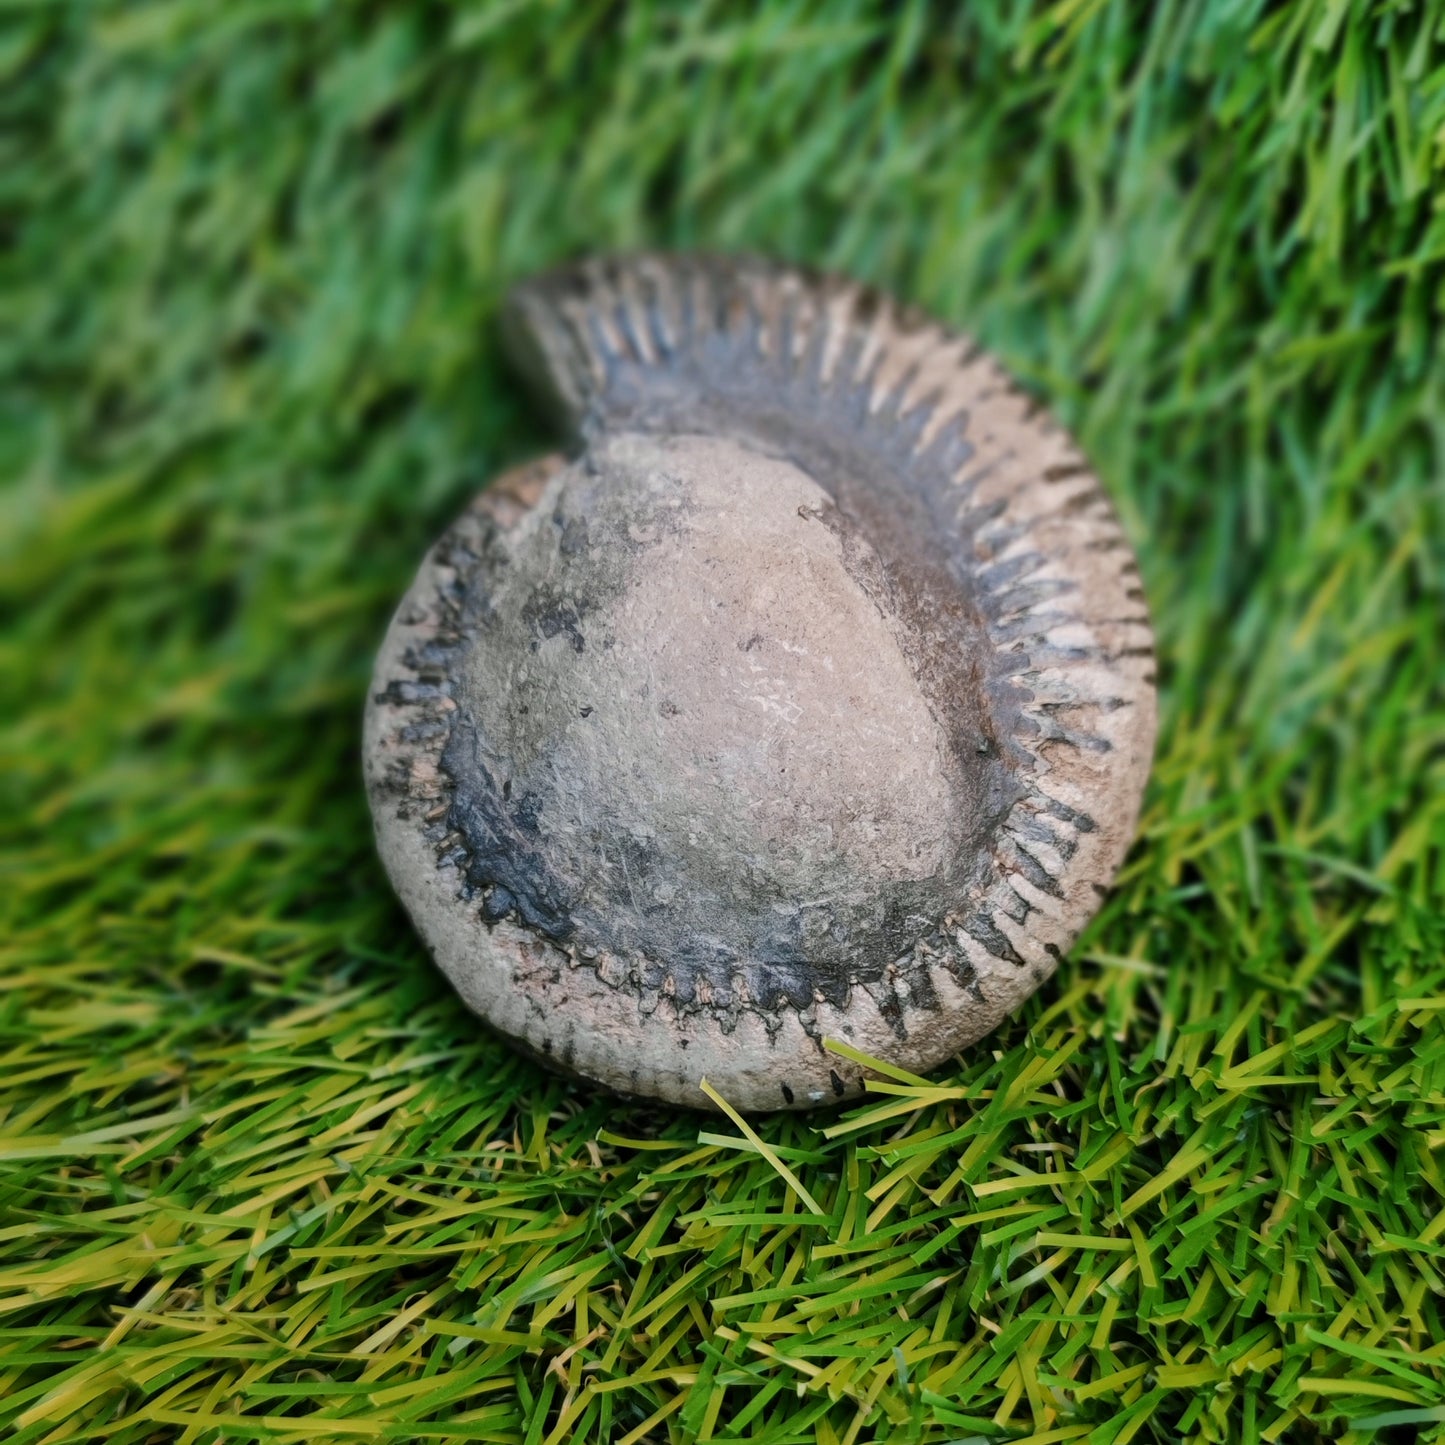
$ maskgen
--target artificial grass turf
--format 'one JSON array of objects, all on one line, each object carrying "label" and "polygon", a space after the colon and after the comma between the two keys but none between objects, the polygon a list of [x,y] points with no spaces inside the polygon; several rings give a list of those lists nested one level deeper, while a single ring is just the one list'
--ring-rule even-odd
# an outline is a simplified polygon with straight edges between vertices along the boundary
[{"label": "artificial grass turf", "polygon": [[[1442,7],[1261,3],[667,7],[175,4],[10,8],[0,33],[0,408],[4,934],[0,950],[0,1425],[7,1441],[215,1441],[1092,1441],[1445,1439],[1445,1112],[1442,624]],[[432,972],[373,859],[358,766],[358,718],[372,650],[426,543],[489,475],[549,440],[497,353],[490,322],[508,280],[578,249],[642,243],[754,248],[859,274],[976,331],[1081,434],[1138,545],[1161,642],[1164,730],[1139,845],[1096,926],[1023,1017],[924,1084],[898,1081],[847,1114],[738,1121],[624,1106],[553,1078],[483,1035]]]}]

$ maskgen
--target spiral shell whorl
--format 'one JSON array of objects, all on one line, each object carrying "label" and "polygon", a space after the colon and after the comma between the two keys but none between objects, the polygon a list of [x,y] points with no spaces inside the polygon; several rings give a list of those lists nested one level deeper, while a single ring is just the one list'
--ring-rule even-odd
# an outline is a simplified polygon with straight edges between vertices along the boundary
[{"label": "spiral shell whorl", "polygon": [[[1097,905],[1130,840],[1154,739],[1152,640],[1132,553],[1096,480],[1071,442],[973,345],[846,282],[820,281],[756,261],[648,257],[588,264],[519,288],[507,311],[508,332],[530,375],[544,383],[583,449],[578,463],[549,465],[523,501],[483,502],[439,543],[393,626],[368,723],[378,833],[400,891],[458,988],[504,1028],[580,1071],[628,1091],[697,1102],[703,1073],[743,1107],[768,1108],[856,1091],[860,1073],[821,1047],[830,1032],[912,1069],[926,1068],[989,1030],[1047,977]],[[802,716],[838,720],[793,741],[729,716],[732,696],[766,659],[745,652],[752,634],[775,637],[771,675]],[[653,707],[651,639],[668,635],[661,666],[692,697],[694,720],[670,733],[632,727],[628,707]],[[773,816],[756,834],[722,823],[712,853],[683,824],[707,797]],[[534,720],[497,709],[504,672],[517,699],[529,685],[567,706],[540,742]],[[503,798],[518,747],[566,781]],[[857,608],[841,632],[786,583],[791,557],[835,615]],[[603,868],[594,856],[625,837],[656,895],[639,902],[625,851]],[[877,754],[892,795],[853,742],[867,728],[908,748]],[[786,758],[810,773],[779,801],[762,765]],[[906,837],[947,854],[933,871],[913,876],[899,846]],[[846,899],[828,912],[789,891],[817,884]],[[634,541],[679,510],[688,516],[672,541]],[[742,801],[696,780],[709,770],[736,778]],[[848,851],[852,834],[879,841],[875,858]],[[668,615],[691,608],[690,630],[667,629]]]}]

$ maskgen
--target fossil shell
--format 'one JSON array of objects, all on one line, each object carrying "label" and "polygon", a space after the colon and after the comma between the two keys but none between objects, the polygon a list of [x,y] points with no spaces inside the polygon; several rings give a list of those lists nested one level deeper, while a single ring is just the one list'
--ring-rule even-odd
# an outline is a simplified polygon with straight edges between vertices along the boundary
[{"label": "fossil shell", "polygon": [[563,1068],[630,1094],[701,1105],[703,1077],[741,1109],[800,1107],[859,1093],[864,1071],[823,1044],[828,1037],[917,1072],[984,1036],[1046,980],[1104,895],[1134,831],[1156,730],[1152,636],[1132,549],[1077,446],[975,345],[857,286],[751,260],[643,256],[581,265],[524,285],[508,304],[509,333],[523,362],[566,419],[576,447],[501,478],[436,543],[397,613],[380,654],[365,723],[367,775],[382,858],[417,927],[465,1001],[500,1030]]}]

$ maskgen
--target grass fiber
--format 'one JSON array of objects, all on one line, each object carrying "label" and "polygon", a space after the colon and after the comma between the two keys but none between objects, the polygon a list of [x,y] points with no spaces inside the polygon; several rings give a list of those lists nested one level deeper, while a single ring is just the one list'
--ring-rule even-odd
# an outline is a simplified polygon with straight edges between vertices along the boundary
[{"label": "grass fiber", "polygon": [[[1445,14],[1437,0],[762,4],[12,3],[0,12],[0,1427],[6,1442],[818,1442],[1388,1442],[1445,1440],[1445,628],[1445,366]],[[480,1031],[430,967],[374,859],[358,767],[358,721],[372,651],[427,542],[491,474],[549,444],[543,423],[498,358],[492,319],[509,281],[575,251],[642,244],[750,248],[860,275],[976,332],[1081,435],[1137,543],[1161,642],[1164,727],[1139,842],[1100,917],[1051,985],[1012,1023],[926,1081],[897,1077],[843,1114],[749,1120],[626,1106],[550,1076]]]}]

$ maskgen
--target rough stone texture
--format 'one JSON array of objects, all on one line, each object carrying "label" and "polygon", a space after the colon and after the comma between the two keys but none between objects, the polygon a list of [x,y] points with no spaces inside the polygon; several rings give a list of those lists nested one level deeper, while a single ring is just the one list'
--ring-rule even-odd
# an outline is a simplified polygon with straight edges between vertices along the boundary
[{"label": "rough stone texture", "polygon": [[509,310],[520,358],[557,404],[577,441],[576,459],[549,458],[498,482],[437,543],[396,615],[380,655],[366,722],[367,771],[381,851],[398,891],[440,964],[470,1005],[507,1034],[568,1069],[628,1093],[701,1104],[703,1076],[742,1109],[796,1107],[858,1093],[863,1071],[823,1046],[829,1035],[912,1070],[924,1070],[986,1033],[1046,979],[1101,900],[1131,838],[1155,735],[1152,640],[1132,553],[1097,482],[1072,443],[976,347],[853,286],[747,261],[647,257],[588,265],[524,286]]}]

